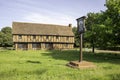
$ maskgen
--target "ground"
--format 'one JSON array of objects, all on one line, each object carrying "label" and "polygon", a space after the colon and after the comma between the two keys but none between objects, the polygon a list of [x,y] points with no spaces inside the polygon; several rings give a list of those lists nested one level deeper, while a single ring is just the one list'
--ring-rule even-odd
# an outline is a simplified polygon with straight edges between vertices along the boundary
[{"label": "ground", "polygon": [[0,50],[0,80],[119,80],[120,78],[120,54],[106,53],[98,53],[84,52],[83,56],[84,60],[93,62],[97,67],[93,69],[77,69],[71,68],[65,65],[71,61],[75,61],[79,59],[79,51],[77,50],[68,50],[62,51],[56,50],[48,51],[44,50],[32,51],[22,51],[4,50]]}]

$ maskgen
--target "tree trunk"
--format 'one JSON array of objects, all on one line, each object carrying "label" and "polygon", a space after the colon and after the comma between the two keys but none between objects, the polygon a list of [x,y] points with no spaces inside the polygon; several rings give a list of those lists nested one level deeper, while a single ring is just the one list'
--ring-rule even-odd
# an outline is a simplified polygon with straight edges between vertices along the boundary
[{"label": "tree trunk", "polygon": [[94,38],[92,41],[92,52],[94,53],[95,52],[94,47]]}]

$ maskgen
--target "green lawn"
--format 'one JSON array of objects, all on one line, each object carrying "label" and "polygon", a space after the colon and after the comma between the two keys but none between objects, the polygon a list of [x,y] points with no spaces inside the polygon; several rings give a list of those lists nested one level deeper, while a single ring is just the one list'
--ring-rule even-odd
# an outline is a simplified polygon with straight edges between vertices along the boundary
[{"label": "green lawn", "polygon": [[118,54],[112,54],[106,53],[108,54],[102,53],[98,53],[94,54],[92,53],[84,52],[84,60],[93,62],[97,67],[94,69],[74,69],[66,66],[66,64],[70,61],[78,60],[79,58],[79,51],[75,50],[57,51],[58,50],[48,51],[43,50],[35,51],[17,51],[7,50],[3,50],[1,51],[0,52],[0,80],[120,80],[120,55]]}]

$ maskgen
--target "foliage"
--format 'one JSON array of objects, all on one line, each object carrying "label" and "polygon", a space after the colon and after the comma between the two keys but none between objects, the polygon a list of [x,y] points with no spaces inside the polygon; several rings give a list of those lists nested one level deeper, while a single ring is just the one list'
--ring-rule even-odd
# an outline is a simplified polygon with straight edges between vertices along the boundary
[{"label": "foliage", "polygon": [[75,36],[74,37],[75,40],[73,41],[75,41],[74,46],[74,47],[78,47],[79,45],[79,41],[80,41],[78,32],[77,31],[77,27],[73,27],[72,30]]},{"label": "foliage", "polygon": [[112,39],[112,44],[116,45],[115,46],[119,44],[120,44],[120,30],[119,32],[120,28],[120,0],[106,0],[106,5],[107,9],[105,13],[106,16],[107,14],[107,19],[108,17],[111,21],[111,25],[110,23],[112,32],[113,39],[112,37],[113,41]]},{"label": "foliage", "polygon": [[9,50],[11,51],[4,50],[6,51],[1,50],[3,51],[0,51],[0,80],[119,80],[120,78],[120,68],[119,70],[120,64],[120,55],[110,54],[106,53],[106,54],[101,53],[93,54],[85,52],[84,53],[84,60],[90,61],[94,63],[97,67],[94,69],[74,69],[67,66],[65,65],[70,62],[68,61],[74,60],[78,60],[79,51],[75,50],[61,51],[55,51],[57,50],[51,51],[46,51],[42,50],[34,51],[15,51]]},{"label": "foliage", "polygon": [[107,44],[109,40],[108,36],[107,38],[109,30],[108,32],[107,29],[108,31],[107,26],[102,22],[105,20],[104,15],[104,13],[88,13],[87,17],[88,15],[86,22],[86,26],[88,31],[86,33],[85,37],[90,44],[91,42],[91,45],[97,47],[101,48],[105,48],[108,44]]},{"label": "foliage", "polygon": [[12,46],[13,42],[12,41],[12,31],[11,27],[5,27],[1,29],[0,34],[0,46],[5,47],[7,47]]},{"label": "foliage", "polygon": [[10,33],[11,35],[12,31],[11,27],[4,27],[1,29],[1,33],[2,32],[5,34],[9,34]]},{"label": "foliage", "polygon": [[3,38],[4,34],[1,32],[0,33],[0,48],[2,46],[3,42]]},{"label": "foliage", "polygon": [[98,13],[88,13],[87,15],[86,24],[87,32],[85,34],[85,43],[90,43],[93,48],[96,47],[102,49],[108,49],[110,47],[116,47],[120,46],[120,25],[119,27],[120,23],[120,0],[106,0],[106,4],[104,5],[108,8],[107,9],[106,11],[102,11]]}]

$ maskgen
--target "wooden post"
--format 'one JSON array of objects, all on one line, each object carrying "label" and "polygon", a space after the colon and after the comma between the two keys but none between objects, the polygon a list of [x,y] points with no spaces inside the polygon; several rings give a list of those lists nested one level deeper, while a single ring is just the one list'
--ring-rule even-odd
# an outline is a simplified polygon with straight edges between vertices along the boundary
[{"label": "wooden post", "polygon": [[80,34],[80,53],[79,62],[82,62],[82,34]]},{"label": "wooden post", "polygon": [[18,45],[19,44],[15,43],[15,50],[18,50]]}]

